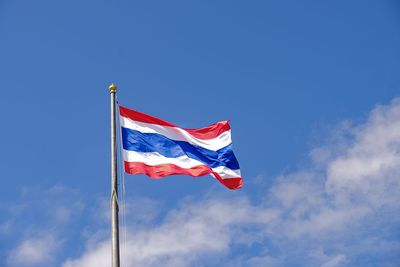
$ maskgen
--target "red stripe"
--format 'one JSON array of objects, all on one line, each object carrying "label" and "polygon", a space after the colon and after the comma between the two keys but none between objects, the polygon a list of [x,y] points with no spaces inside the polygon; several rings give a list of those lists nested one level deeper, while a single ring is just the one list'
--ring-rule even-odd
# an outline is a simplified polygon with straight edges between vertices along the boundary
[{"label": "red stripe", "polygon": [[[206,140],[214,138],[220,135],[224,132],[230,130],[229,121],[222,121],[203,128],[189,129],[181,128],[197,138]],[[175,127],[179,127],[171,123],[155,117],[133,110],[120,106],[120,115],[127,118],[131,119],[135,121],[160,125],[165,126]]]},{"label": "red stripe", "polygon": [[213,172],[214,177],[221,182],[221,183],[227,187],[232,190],[240,189],[243,185],[243,179],[240,177],[232,178],[228,178],[222,179],[218,174],[218,173]]},{"label": "red stripe", "polygon": [[143,163],[137,162],[130,162],[124,161],[125,172],[129,174],[145,174],[152,178],[162,178],[166,176],[179,174],[193,176],[193,177],[202,176],[208,174],[214,174],[215,178],[217,179],[224,185],[230,189],[238,189],[242,187],[242,178],[232,178],[222,179],[218,174],[213,172],[208,166],[202,165],[190,168],[182,168],[173,164],[163,164],[152,166],[147,165]]},{"label": "red stripe", "polygon": [[187,175],[195,177],[204,175],[208,174],[212,172],[211,168],[205,165],[200,165],[195,167],[189,168],[182,168],[173,164],[161,164],[153,166],[147,165],[143,163],[139,162],[129,162],[125,161],[124,164],[125,168],[125,172],[132,174],[145,174],[152,178],[161,178],[170,175],[175,175],[180,174]]},{"label": "red stripe", "polygon": [[152,116],[133,110],[120,106],[119,105],[120,115],[131,119],[136,121],[160,125],[165,126],[177,127],[173,124],[168,122]]},{"label": "red stripe", "polygon": [[203,128],[191,129],[183,129],[188,132],[193,136],[197,138],[205,140],[214,138],[231,129],[229,123],[229,121],[222,121]]}]

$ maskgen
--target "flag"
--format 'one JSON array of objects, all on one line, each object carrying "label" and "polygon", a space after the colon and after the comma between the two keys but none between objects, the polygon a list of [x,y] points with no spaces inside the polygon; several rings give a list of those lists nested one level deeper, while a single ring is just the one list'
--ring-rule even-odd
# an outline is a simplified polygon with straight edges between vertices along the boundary
[{"label": "flag", "polygon": [[122,143],[122,151],[123,155],[125,172],[129,174],[145,174],[152,178],[160,178],[171,175],[181,174],[196,177],[211,174],[224,185],[230,189],[238,189],[243,185],[238,162],[232,150],[231,132],[229,121],[221,121],[204,128],[192,129],[181,128],[173,124],[155,117],[133,110],[119,106]]}]

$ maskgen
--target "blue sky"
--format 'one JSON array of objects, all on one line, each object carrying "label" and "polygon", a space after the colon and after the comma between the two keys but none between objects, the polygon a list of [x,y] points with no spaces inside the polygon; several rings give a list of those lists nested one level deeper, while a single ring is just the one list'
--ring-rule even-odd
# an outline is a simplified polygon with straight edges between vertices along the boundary
[{"label": "blue sky", "polygon": [[240,191],[228,191],[211,176],[196,178],[176,176],[154,181],[141,175],[126,175],[126,193],[121,235],[123,255],[122,266],[167,267],[205,266],[252,267],[277,266],[398,266],[400,262],[399,202],[400,178],[400,62],[400,4],[396,1],[149,1],[4,1],[0,2],[0,79],[1,83],[0,112],[2,118],[0,165],[2,184],[0,188],[0,266],[53,266],[70,267],[109,266],[109,96],[107,88],[111,82],[117,83],[120,104],[163,118],[186,128],[201,127],[223,119],[231,119],[235,152],[240,163],[245,185]]}]

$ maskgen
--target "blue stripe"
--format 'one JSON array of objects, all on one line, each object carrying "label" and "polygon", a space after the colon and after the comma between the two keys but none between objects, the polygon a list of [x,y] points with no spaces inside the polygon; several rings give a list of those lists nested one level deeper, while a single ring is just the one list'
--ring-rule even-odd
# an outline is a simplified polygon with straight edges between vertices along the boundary
[{"label": "blue stripe", "polygon": [[154,133],[144,133],[134,130],[122,127],[121,126],[123,147],[126,150],[141,152],[157,152],[165,157],[174,158],[186,155],[189,157],[200,161],[212,168],[221,166],[225,166],[233,170],[239,169],[239,164],[233,152],[231,144],[216,151],[209,150],[199,146],[193,145],[187,142],[181,141],[174,141],[162,135]]}]

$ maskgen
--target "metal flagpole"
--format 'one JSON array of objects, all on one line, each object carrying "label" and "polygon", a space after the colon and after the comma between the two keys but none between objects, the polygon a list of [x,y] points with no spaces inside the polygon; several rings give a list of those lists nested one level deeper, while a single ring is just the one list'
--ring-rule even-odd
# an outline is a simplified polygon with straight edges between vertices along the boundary
[{"label": "metal flagpole", "polygon": [[120,267],[120,260],[119,239],[118,204],[118,193],[117,170],[117,163],[116,140],[116,110],[115,95],[117,91],[116,85],[113,82],[109,87],[111,103],[111,210],[112,244],[112,267]]}]

